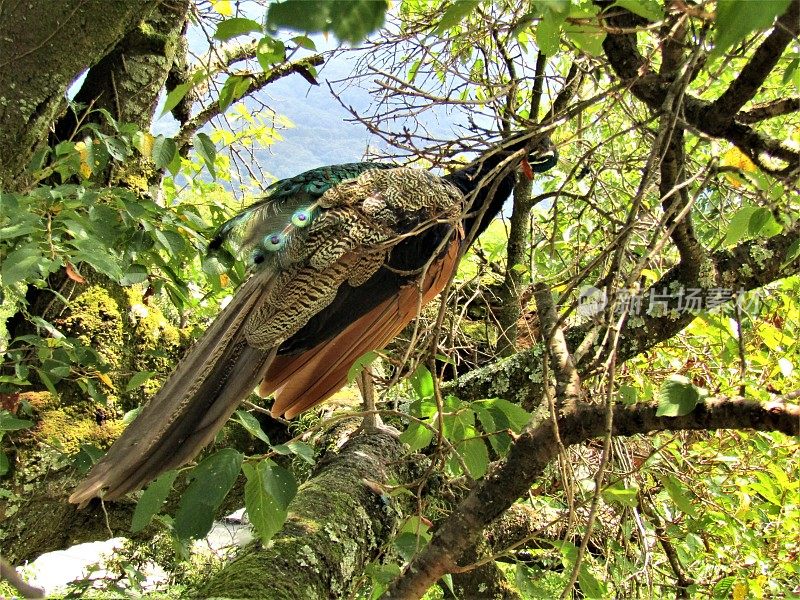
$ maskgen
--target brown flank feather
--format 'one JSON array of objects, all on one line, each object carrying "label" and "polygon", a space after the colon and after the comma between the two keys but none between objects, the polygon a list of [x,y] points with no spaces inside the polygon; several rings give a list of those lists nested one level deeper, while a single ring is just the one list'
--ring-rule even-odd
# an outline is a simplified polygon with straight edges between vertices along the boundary
[{"label": "brown flank feather", "polygon": [[461,240],[456,239],[451,242],[445,255],[430,266],[421,287],[416,283],[406,286],[395,296],[388,299],[354,322],[332,339],[296,356],[276,356],[258,390],[259,395],[266,398],[274,393],[275,402],[271,409],[272,415],[290,418],[322,402],[346,384],[350,368],[360,356],[371,350],[381,349],[398,334],[417,316],[418,308],[425,305],[443,290],[457,265]]}]

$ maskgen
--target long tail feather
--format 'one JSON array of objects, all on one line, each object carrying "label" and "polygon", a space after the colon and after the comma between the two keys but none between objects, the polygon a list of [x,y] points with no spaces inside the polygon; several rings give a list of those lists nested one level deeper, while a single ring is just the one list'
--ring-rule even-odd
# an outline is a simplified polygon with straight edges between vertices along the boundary
[{"label": "long tail feather", "polygon": [[159,391],[70,496],[70,502],[83,504],[96,495],[102,495],[104,499],[114,499],[139,488],[165,471],[183,465],[194,457],[214,436],[237,407],[240,401],[253,391],[255,385],[265,374],[276,353],[276,348],[259,349],[249,345],[245,337],[244,326],[252,312],[260,306],[274,284],[274,278],[268,273],[259,273],[246,282],[201,338],[196,342]]}]

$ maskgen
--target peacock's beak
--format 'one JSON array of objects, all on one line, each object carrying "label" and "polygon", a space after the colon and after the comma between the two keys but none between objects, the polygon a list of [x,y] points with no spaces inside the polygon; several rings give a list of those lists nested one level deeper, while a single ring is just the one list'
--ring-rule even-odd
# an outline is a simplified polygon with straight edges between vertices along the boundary
[{"label": "peacock's beak", "polygon": [[548,171],[556,165],[558,160],[558,153],[555,146],[552,142],[549,137],[545,137],[541,142],[538,148],[531,152],[527,159],[532,172],[541,173]]}]

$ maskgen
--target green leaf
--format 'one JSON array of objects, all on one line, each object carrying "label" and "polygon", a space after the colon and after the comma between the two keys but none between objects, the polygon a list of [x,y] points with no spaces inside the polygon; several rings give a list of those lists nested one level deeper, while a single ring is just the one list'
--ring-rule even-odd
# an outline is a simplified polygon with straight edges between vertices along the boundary
[{"label": "green leaf", "polygon": [[394,540],[394,544],[402,558],[407,561],[411,559],[417,552],[425,548],[431,537],[429,530],[429,526],[416,516],[412,516],[407,519],[405,523],[401,526],[400,532]]},{"label": "green leaf", "polygon": [[123,163],[128,157],[130,153],[130,149],[126,142],[119,138],[98,133],[98,136],[103,143],[109,155],[110,155],[116,160]]},{"label": "green leaf", "polygon": [[0,477],[4,476],[9,471],[10,467],[10,461],[4,451],[0,451]]},{"label": "green leaf", "polygon": [[[37,218],[35,222],[19,222],[0,228],[0,240],[11,239],[39,231],[43,228],[42,224]],[[20,218],[25,218],[25,215],[21,215]]]},{"label": "green leaf", "polygon": [[207,134],[200,132],[194,136],[194,147],[200,157],[201,157],[213,179],[216,179],[215,165],[216,151],[215,145]]},{"label": "green leaf", "polygon": [[325,30],[328,24],[330,2],[323,0],[286,0],[282,2],[278,2],[270,4],[267,16],[267,23],[269,28],[285,28],[307,32],[320,32]]},{"label": "green leaf", "polygon": [[782,84],[787,85],[793,81],[796,88],[800,88],[800,68],[800,57],[796,57],[790,61],[785,70],[782,79]]},{"label": "green leaf", "polygon": [[482,438],[473,437],[465,440],[457,445],[456,449],[460,453],[469,472],[470,476],[474,479],[479,479],[485,475],[487,471],[489,463],[489,457],[488,450],[484,441]]},{"label": "green leaf", "polygon": [[563,28],[565,35],[580,49],[593,56],[598,57],[603,55],[603,44],[606,34],[583,24],[574,24],[566,23]]},{"label": "green leaf", "polygon": [[167,95],[161,115],[165,115],[178,105],[192,87],[193,83],[183,83],[175,86]]},{"label": "green leaf", "polygon": [[368,351],[368,352],[359,357],[353,364],[348,371],[347,379],[348,383],[352,383],[364,368],[372,364],[379,355],[374,351]]},{"label": "green leaf", "polygon": [[782,228],[780,224],[775,219],[771,211],[764,207],[758,207],[752,214],[749,220],[748,227],[748,232],[751,237],[771,237],[781,232]]},{"label": "green leaf", "polygon": [[748,235],[750,227],[750,220],[758,209],[756,206],[746,205],[736,211],[730,220],[724,241],[724,245],[733,245]]},{"label": "green leaf", "polygon": [[635,14],[645,18],[651,21],[658,21],[664,18],[663,10],[655,0],[617,0],[613,6],[618,6],[626,9]]},{"label": "green leaf", "polygon": [[104,453],[100,449],[88,444],[80,444],[80,451],[75,458],[73,462],[74,465],[79,474],[83,475],[87,473],[91,466],[101,459]]},{"label": "green leaf", "polygon": [[569,17],[576,20],[564,22],[563,30],[565,35],[580,49],[594,56],[602,56],[604,53],[602,45],[607,33],[594,23],[598,11],[598,7],[589,5],[582,5],[580,6],[572,6],[569,13]]},{"label": "green leaf", "polygon": [[414,61],[409,69],[407,77],[409,83],[413,83],[413,82],[416,77],[419,68],[421,64],[421,59],[416,59],[418,60]]},{"label": "green leaf", "polygon": [[632,405],[636,403],[638,398],[638,394],[636,389],[631,386],[625,385],[620,385],[618,392],[619,398],[624,404],[628,405]]},{"label": "green leaf", "polygon": [[155,374],[151,371],[141,371],[136,373],[131,377],[126,386],[125,391],[128,392],[137,388],[144,384],[148,380]]},{"label": "green leaf", "polygon": [[88,263],[97,270],[117,281],[122,277],[122,271],[118,256],[111,254],[108,247],[95,238],[74,239],[69,243],[78,250],[73,256],[74,260],[80,261]]},{"label": "green leaf", "polygon": [[497,414],[502,414],[507,419],[507,424],[504,428],[509,427],[516,433],[520,433],[530,420],[531,414],[518,405],[501,398],[492,399],[477,401],[479,403],[490,411],[495,417],[495,421],[497,421]]},{"label": "green leaf", "polygon": [[296,495],[298,487],[295,479],[291,472],[271,461],[265,461],[259,466],[264,473],[264,480],[266,489],[270,495],[274,498],[278,506],[283,510],[287,510],[290,503]]},{"label": "green leaf", "polygon": [[264,71],[269,71],[273,64],[281,62],[285,59],[285,46],[282,41],[269,37],[265,37],[260,40],[256,50],[256,57],[260,65]]},{"label": "green leaf", "polygon": [[0,433],[11,431],[15,431],[28,428],[33,425],[33,421],[18,418],[8,411],[6,410],[0,410]]},{"label": "green leaf", "polygon": [[133,422],[136,418],[141,412],[145,406],[139,406],[129,411],[125,412],[122,418],[122,422],[127,425]]},{"label": "green leaf", "polygon": [[45,257],[41,253],[38,247],[32,246],[27,246],[16,249],[3,259],[0,269],[0,275],[2,279],[3,286],[8,287],[20,281],[39,275],[39,265],[45,261]]},{"label": "green leaf", "polygon": [[273,446],[272,449],[279,454],[286,455],[293,454],[298,456],[312,466],[315,462],[313,449],[309,445],[299,441],[293,441],[286,444],[281,444]]},{"label": "green leaf", "polygon": [[784,266],[787,265],[793,261],[800,255],[800,238],[793,241],[789,246],[786,253],[786,258],[784,262]]},{"label": "green leaf", "polygon": [[49,392],[54,398],[58,398],[58,394],[56,389],[52,381],[48,375],[41,369],[35,368],[36,372],[40,379],[45,385]]},{"label": "green leaf", "polygon": [[182,496],[174,520],[175,531],[178,538],[184,540],[202,538],[209,532],[213,524],[214,514],[234,484],[239,473],[243,457],[238,451],[226,447],[203,460],[191,473],[192,480]]},{"label": "green leaf", "polygon": [[439,23],[434,31],[435,35],[440,35],[444,33],[449,29],[457,25],[478,6],[480,0],[455,0],[447,9],[443,15]]},{"label": "green leaf", "polygon": [[702,401],[703,397],[707,395],[707,391],[696,387],[685,376],[674,374],[667,379],[662,386],[659,392],[659,405],[655,416],[664,416],[675,417],[685,415],[689,413]]},{"label": "green leaf", "polygon": [[434,384],[432,376],[430,372],[425,365],[419,365],[411,376],[410,379],[415,394],[418,399],[422,400],[434,397]]},{"label": "green leaf", "polygon": [[300,36],[296,36],[290,39],[299,46],[310,51],[316,51],[316,46],[313,40],[307,36],[302,35]]},{"label": "green leaf", "polygon": [[132,264],[119,280],[121,286],[129,286],[144,282],[148,279],[149,274],[148,270],[144,265],[138,264]]},{"label": "green leaf", "polygon": [[695,516],[697,512],[691,498],[691,493],[684,485],[681,481],[670,475],[664,475],[659,478],[665,489],[677,508],[689,516]]},{"label": "green leaf", "polygon": [[756,3],[749,0],[718,0],[716,10],[716,32],[715,46],[709,56],[712,60],[720,56],[729,48],[739,43],[752,32],[770,27],[776,17],[785,12],[791,0],[760,0]]},{"label": "green leaf", "polygon": [[578,574],[578,583],[585,598],[590,599],[600,599],[609,598],[605,584],[596,578],[589,568],[588,563],[585,561],[581,563]]},{"label": "green leaf", "polygon": [[353,44],[360,42],[372,32],[380,28],[383,24],[388,6],[387,0],[339,0],[329,3],[330,16],[328,30],[333,32],[339,40]]},{"label": "green leaf", "polygon": [[147,487],[138,501],[133,515],[130,529],[132,533],[136,533],[142,530],[151,522],[153,517],[160,511],[170,492],[173,484],[178,474],[178,470],[171,470],[164,473],[151,483]]},{"label": "green leaf", "polygon": [[282,527],[288,514],[287,509],[289,503],[296,493],[297,486],[293,476],[289,472],[270,461],[264,461],[255,466],[245,462],[242,467],[247,479],[245,487],[245,504],[250,521],[264,544]]},{"label": "green leaf", "polygon": [[236,17],[223,20],[218,25],[213,37],[218,40],[225,41],[238,36],[262,30],[261,26],[258,22],[247,18]]},{"label": "green leaf", "polygon": [[521,432],[530,418],[530,414],[517,405],[502,399],[492,399],[472,402],[471,406],[478,418],[484,431],[490,435],[489,441],[494,451],[502,457],[507,453],[512,440],[506,431],[510,430],[516,433]]},{"label": "green leaf", "polygon": [[399,437],[401,442],[408,445],[413,453],[429,445],[433,438],[433,433],[431,430],[416,422],[411,422],[408,427]]},{"label": "green leaf", "polygon": [[401,571],[400,566],[392,563],[386,564],[382,564],[375,562],[371,562],[365,568],[364,573],[374,581],[383,584],[390,584],[394,579],[400,575]]},{"label": "green leaf", "polygon": [[168,166],[177,152],[177,145],[173,138],[165,137],[164,135],[160,135],[155,138],[153,144],[151,157],[155,164],[156,168],[162,169]]},{"label": "green leaf", "polygon": [[245,428],[245,430],[253,436],[265,442],[266,444],[271,445],[271,443],[268,437],[263,430],[258,420],[249,412],[242,410],[237,410],[234,415],[234,419]]},{"label": "green leaf", "polygon": [[719,580],[713,588],[713,598],[718,599],[726,599],[733,597],[733,591],[732,589],[737,580],[736,576],[728,576]]},{"label": "green leaf", "polygon": [[559,49],[561,29],[563,23],[566,16],[553,11],[547,10],[538,24],[536,31],[536,41],[538,46],[543,53],[549,56],[557,54]]},{"label": "green leaf", "polygon": [[635,508],[638,504],[637,496],[638,492],[638,487],[626,487],[623,482],[618,482],[602,490],[602,496],[607,503],[615,503],[630,508]]},{"label": "green leaf", "polygon": [[184,239],[179,233],[170,230],[154,229],[152,232],[157,241],[170,256],[175,257],[179,257],[183,255],[186,248],[186,243]]},{"label": "green leaf", "polygon": [[230,75],[220,91],[218,102],[221,110],[224,111],[234,102],[243,96],[247,91],[252,83],[251,78],[235,75]]}]

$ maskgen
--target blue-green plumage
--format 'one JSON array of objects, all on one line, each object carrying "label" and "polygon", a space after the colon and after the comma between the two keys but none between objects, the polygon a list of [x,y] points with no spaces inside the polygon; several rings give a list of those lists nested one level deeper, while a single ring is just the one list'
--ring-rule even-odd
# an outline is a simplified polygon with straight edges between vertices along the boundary
[{"label": "blue-green plumage", "polygon": [[396,166],[382,163],[360,162],[315,168],[290,178],[277,181],[268,187],[265,197],[221,225],[209,245],[211,251],[218,249],[226,242],[231,244],[239,256],[250,257],[251,266],[265,265],[279,258],[275,253],[281,250],[297,235],[312,224],[319,210],[314,203],[333,187],[372,169],[386,169]]}]

